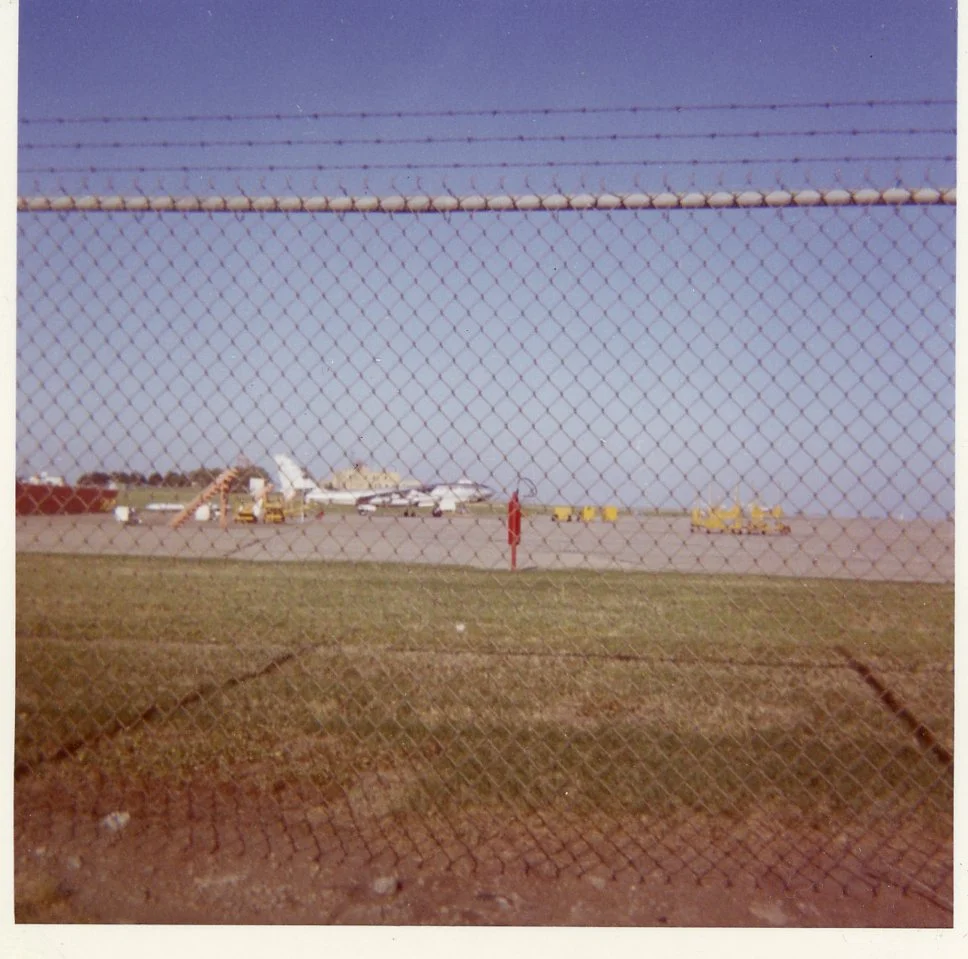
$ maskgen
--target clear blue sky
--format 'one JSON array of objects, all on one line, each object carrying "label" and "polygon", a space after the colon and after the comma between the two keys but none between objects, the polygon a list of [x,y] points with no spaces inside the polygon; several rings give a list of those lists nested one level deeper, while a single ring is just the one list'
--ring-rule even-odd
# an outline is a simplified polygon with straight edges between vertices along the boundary
[{"label": "clear blue sky", "polygon": [[[685,506],[712,482],[814,512],[947,512],[953,508],[953,211],[852,211],[829,213],[327,219],[22,216],[17,469],[185,468],[231,461],[240,452],[268,468],[268,454],[289,447],[319,476],[354,455],[428,479],[464,472],[508,490],[519,472],[538,480],[541,499]],[[949,3],[455,2],[140,3],[98,2],[21,7],[20,108],[21,119],[541,109],[819,103],[850,100],[954,99],[956,13]],[[954,152],[950,135],[710,139],[710,132],[953,127],[952,107],[874,109],[841,109],[341,120],[21,125],[22,192],[106,191],[310,192],[465,189],[580,188],[786,186],[954,181],[951,162],[826,162],[832,156],[944,156]],[[612,142],[336,145],[333,140],[557,135],[641,136]],[[130,167],[115,173],[48,173],[46,168]],[[205,141],[205,147],[149,148],[148,141]],[[267,140],[327,140],[315,145],[264,145]],[[815,158],[807,164],[773,162],[782,156]],[[158,172],[153,166],[188,167],[192,173]],[[540,163],[587,161],[550,171]],[[270,166],[304,170],[259,175]]]},{"label": "clear blue sky", "polygon": [[778,3],[767,0],[726,3],[704,0],[631,0],[625,2],[494,0],[426,0],[422,2],[294,0],[273,6],[257,0],[205,4],[190,0],[77,0],[71,3],[26,3],[21,6],[21,112],[26,115],[86,115],[353,110],[455,109],[528,106],[646,104],[953,97],[955,77],[955,7],[939,0],[865,2],[842,0]]},{"label": "clear blue sky", "polygon": [[[788,3],[758,0],[730,4],[708,0],[593,2],[503,0],[408,2],[385,0],[199,3],[192,0],[84,0],[69,4],[31,3],[22,5],[20,106],[22,117],[238,115],[582,107],[664,106],[954,98],[955,86],[955,5],[937,0],[865,2],[834,0]],[[836,126],[877,127],[883,116],[862,110],[833,116],[828,112],[762,115],[613,116],[594,118],[423,120],[229,125],[25,128],[22,141],[59,141],[251,138],[449,136],[513,134],[692,132],[752,128],[764,131]],[[768,141],[735,143],[679,142],[531,148],[506,144],[446,147],[200,149],[176,151],[24,151],[23,165],[183,162],[193,168],[237,162],[258,166],[443,161],[510,162],[537,159],[715,157],[723,154],[770,157],[790,152],[790,142]],[[796,150],[806,156],[859,152],[946,152],[937,138],[873,138],[846,143],[826,138],[799,141]],[[951,127],[954,111],[919,109],[893,113],[892,126]],[[653,166],[640,174],[653,183],[668,175],[682,182],[686,170]],[[334,180],[356,190],[360,179],[342,171]],[[628,181],[632,171],[622,169],[615,175]]]}]

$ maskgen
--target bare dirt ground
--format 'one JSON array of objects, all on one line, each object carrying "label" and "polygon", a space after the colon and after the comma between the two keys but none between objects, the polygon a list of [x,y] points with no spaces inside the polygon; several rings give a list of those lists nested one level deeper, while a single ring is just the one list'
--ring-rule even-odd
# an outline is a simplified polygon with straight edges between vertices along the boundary
[{"label": "bare dirt ground", "polygon": [[743,821],[702,818],[584,825],[570,832],[539,814],[480,815],[470,810],[456,822],[356,816],[337,796],[229,791],[198,785],[174,787],[158,781],[136,789],[65,769],[19,784],[15,807],[16,917],[18,922],[266,924],[597,926],[952,927],[950,870],[922,866],[919,881],[892,850],[922,846],[927,837],[868,832],[861,839],[842,836],[838,848],[805,826],[780,826],[765,815]]}]

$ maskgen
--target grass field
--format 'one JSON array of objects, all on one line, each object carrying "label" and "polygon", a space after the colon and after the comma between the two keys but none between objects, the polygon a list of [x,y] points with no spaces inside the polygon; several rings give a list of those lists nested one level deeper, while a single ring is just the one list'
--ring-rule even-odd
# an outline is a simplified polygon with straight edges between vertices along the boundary
[{"label": "grass field", "polygon": [[950,831],[951,777],[884,706],[836,649],[841,646],[868,666],[949,749],[953,738],[953,588],[940,585],[572,571],[517,574],[400,565],[200,561],[111,557],[20,555],[17,560],[17,773],[35,773],[64,758],[116,775],[245,782],[261,789],[282,781],[348,788],[373,772],[396,784],[394,802],[413,809],[495,803],[638,812],[695,810],[736,815],[769,805],[819,819],[898,802],[918,808],[927,829]]}]

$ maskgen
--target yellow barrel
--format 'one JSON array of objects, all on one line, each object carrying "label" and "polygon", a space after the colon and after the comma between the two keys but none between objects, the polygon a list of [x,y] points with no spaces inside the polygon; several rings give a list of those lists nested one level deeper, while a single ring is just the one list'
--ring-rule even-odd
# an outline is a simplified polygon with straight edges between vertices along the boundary
[{"label": "yellow barrel", "polygon": [[568,506],[557,506],[553,508],[553,519],[557,522],[566,522],[571,520],[572,516],[572,508]]},{"label": "yellow barrel", "polygon": [[614,506],[609,505],[602,508],[602,520],[606,522],[616,522],[618,517],[618,508]]},{"label": "yellow barrel", "polygon": [[581,509],[581,518],[582,522],[590,522],[595,520],[597,513],[597,509],[593,506],[586,506]]}]

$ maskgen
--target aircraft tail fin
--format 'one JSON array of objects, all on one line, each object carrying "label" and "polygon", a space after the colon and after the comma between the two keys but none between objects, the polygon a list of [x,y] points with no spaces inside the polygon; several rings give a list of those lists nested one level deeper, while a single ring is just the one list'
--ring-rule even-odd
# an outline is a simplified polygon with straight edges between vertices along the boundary
[{"label": "aircraft tail fin", "polygon": [[273,458],[277,465],[279,472],[279,485],[285,499],[290,501],[297,493],[315,491],[319,489],[318,485],[309,475],[307,470],[286,454],[275,454]]}]

